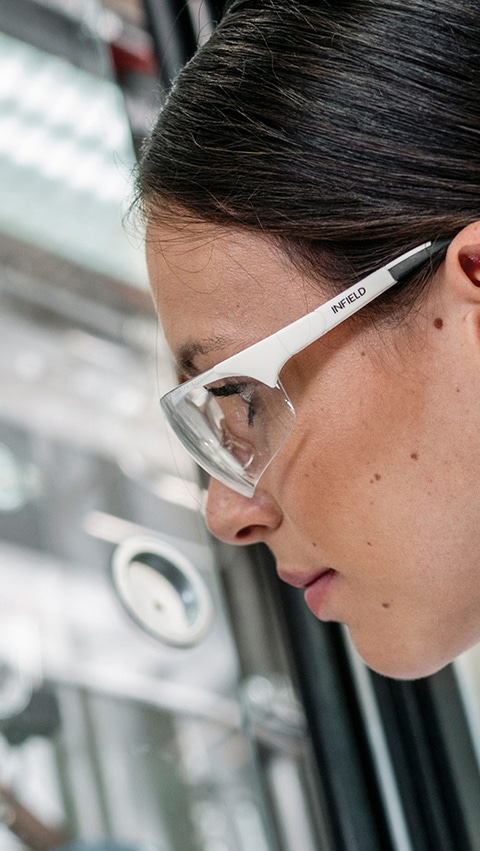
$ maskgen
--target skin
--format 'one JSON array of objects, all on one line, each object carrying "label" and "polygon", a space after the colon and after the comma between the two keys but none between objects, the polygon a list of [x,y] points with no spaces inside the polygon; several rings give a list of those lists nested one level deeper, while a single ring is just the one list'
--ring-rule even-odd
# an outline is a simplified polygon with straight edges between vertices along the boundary
[{"label": "skin", "polygon": [[[308,601],[320,619],[346,622],[355,645],[367,664],[381,673],[400,678],[413,678],[433,673],[480,638],[480,393],[480,222],[467,227],[456,236],[427,296],[401,325],[349,320],[290,360],[281,377],[295,407],[298,419],[291,435],[262,478],[252,499],[239,495],[216,481],[210,483],[206,513],[207,524],[214,535],[231,544],[266,543],[275,555],[279,577],[300,587],[327,567],[335,571],[320,596]],[[167,341],[175,359],[185,344],[194,342],[201,349],[188,373],[180,369],[181,379],[208,368],[306,313],[331,296],[332,290],[301,274],[268,238],[243,231],[184,221],[170,226],[150,225],[147,234],[147,258],[153,294]]]}]

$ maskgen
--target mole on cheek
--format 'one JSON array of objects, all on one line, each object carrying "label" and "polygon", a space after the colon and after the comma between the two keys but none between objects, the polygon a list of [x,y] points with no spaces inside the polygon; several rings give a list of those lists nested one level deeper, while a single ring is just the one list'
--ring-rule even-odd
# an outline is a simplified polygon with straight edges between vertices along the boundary
[{"label": "mole on cheek", "polygon": [[435,328],[440,329],[443,327],[443,319],[439,317],[436,317],[433,323]]},{"label": "mole on cheek", "polygon": [[418,460],[418,453],[416,452],[412,452],[410,457],[411,457],[412,460]]},{"label": "mole on cheek", "polygon": [[388,609],[390,607],[390,603],[386,602],[384,602],[383,604],[382,602],[382,607],[386,609]]}]

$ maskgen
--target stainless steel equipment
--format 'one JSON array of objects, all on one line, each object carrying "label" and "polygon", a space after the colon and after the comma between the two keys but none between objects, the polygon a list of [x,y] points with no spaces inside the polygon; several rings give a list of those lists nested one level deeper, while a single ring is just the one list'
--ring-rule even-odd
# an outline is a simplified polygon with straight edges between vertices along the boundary
[{"label": "stainless steel equipment", "polygon": [[[0,515],[0,780],[43,824],[59,826],[89,849],[103,839],[163,851],[268,851],[318,848],[318,831],[309,806],[309,748],[302,708],[293,692],[275,611],[256,599],[255,583],[242,555],[217,552],[206,534],[201,511],[202,493],[189,459],[173,451],[158,408],[158,395],[173,379],[146,286],[139,229],[124,218],[134,156],[123,101],[111,74],[105,33],[116,18],[93,2],[44,3],[22,0],[14,17],[1,9],[0,58]],[[239,645],[228,604],[222,579],[244,569],[235,586],[245,597],[242,616],[250,620]],[[10,822],[0,826],[0,848],[5,851],[19,847]],[[68,57],[68,33],[75,35],[75,51]]]}]

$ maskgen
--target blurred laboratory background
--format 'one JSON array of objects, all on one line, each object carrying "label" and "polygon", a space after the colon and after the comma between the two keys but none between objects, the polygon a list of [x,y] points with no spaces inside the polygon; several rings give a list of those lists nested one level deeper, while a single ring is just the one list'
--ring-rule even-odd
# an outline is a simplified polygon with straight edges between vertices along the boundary
[{"label": "blurred laboratory background", "polygon": [[[300,807],[305,850],[315,847],[317,831],[305,809],[312,776],[303,710],[295,696],[273,601],[257,591],[262,582],[238,554],[218,556],[206,534],[201,513],[202,492],[190,461],[172,447],[159,410],[158,398],[174,379],[147,288],[141,227],[130,212],[134,159],[172,78],[196,41],[211,32],[216,11],[197,3],[184,10],[181,28],[173,3],[160,11],[155,30],[147,26],[147,10],[138,3],[89,0],[1,0],[0,9],[0,782],[39,822],[87,845],[109,840],[158,851],[258,851],[277,847],[278,820],[287,823]],[[42,847],[43,834],[19,836],[13,807],[0,796],[0,848]],[[230,582],[235,604],[228,606],[223,575],[234,570],[242,578]],[[163,61],[159,63],[154,43],[163,40]]]}]

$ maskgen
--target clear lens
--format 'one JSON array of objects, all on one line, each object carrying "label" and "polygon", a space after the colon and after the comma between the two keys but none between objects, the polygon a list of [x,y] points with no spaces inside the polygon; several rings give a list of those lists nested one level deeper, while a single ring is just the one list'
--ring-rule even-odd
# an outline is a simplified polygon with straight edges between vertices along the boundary
[{"label": "clear lens", "polygon": [[211,475],[237,492],[252,497],[259,478],[281,447],[293,428],[295,417],[294,410],[286,393],[280,383],[272,388],[252,378],[235,376],[197,387],[194,382],[188,382],[167,394],[162,400],[162,407],[174,431],[197,463]]}]

